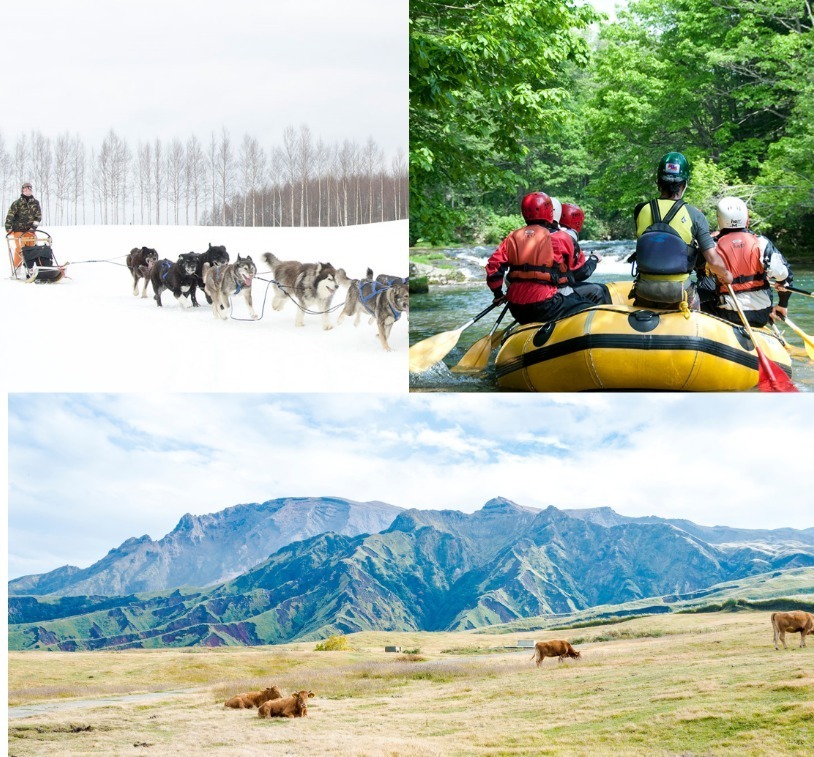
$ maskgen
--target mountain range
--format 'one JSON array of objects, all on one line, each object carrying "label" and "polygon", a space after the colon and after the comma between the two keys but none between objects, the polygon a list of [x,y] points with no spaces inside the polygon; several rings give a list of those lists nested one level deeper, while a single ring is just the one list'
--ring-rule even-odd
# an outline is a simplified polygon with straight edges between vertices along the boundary
[{"label": "mountain range", "polygon": [[[9,648],[81,649],[274,643],[363,630],[444,630],[467,629],[525,618],[667,595],[680,596],[734,579],[814,565],[814,529],[766,531],[698,526],[687,521],[622,517],[608,507],[585,510],[531,509],[497,497],[470,515],[459,511],[403,510],[378,503],[355,503],[345,500],[280,500],[250,507],[281,510],[301,508],[320,518],[321,502],[345,512],[339,521],[358,523],[350,514],[357,504],[373,519],[372,511],[392,521],[380,532],[341,533],[327,531],[288,543],[237,576],[200,590],[166,587],[156,593],[77,595],[80,583],[66,584],[66,590],[44,597],[13,595],[9,599]],[[92,575],[115,575],[112,551],[104,569]],[[186,564],[194,566],[192,540],[186,540]],[[43,577],[26,577],[30,585],[45,588]],[[241,538],[233,532],[229,542],[237,544]],[[25,585],[17,578],[16,593]]]},{"label": "mountain range", "polygon": [[284,545],[330,531],[339,534],[353,536],[363,533],[375,533],[387,528],[402,508],[380,502],[359,502],[333,497],[316,498],[281,498],[258,504],[241,504],[215,513],[196,516],[185,514],[171,532],[156,542],[147,535],[130,538],[88,568],[64,566],[44,574],[24,576],[8,582],[9,595],[120,595],[143,592],[152,592],[185,586],[203,587],[226,581],[239,575],[265,560]]}]

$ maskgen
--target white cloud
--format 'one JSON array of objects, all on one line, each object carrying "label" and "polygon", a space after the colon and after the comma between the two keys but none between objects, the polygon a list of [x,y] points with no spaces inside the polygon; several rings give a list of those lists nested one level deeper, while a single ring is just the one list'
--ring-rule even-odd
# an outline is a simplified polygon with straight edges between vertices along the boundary
[{"label": "white cloud", "polygon": [[88,565],[129,537],[147,533],[157,540],[173,528],[184,513],[202,514],[238,504],[288,496],[340,496],[358,500],[379,499],[403,507],[476,510],[492,497],[504,496],[524,506],[568,508],[610,506],[622,514],[685,518],[704,524],[762,528],[814,526],[806,482],[814,405],[811,396],[711,395],[614,395],[601,398],[487,395],[289,395],[231,394],[11,395],[9,425],[10,575],[49,570],[66,563]]}]

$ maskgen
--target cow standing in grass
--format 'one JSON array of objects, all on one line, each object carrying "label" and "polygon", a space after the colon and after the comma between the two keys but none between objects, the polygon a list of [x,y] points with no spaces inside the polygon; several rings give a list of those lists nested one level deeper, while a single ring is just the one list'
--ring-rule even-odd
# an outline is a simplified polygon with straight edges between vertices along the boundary
[{"label": "cow standing in grass", "polygon": [[775,648],[779,650],[778,638],[783,644],[784,649],[787,649],[785,638],[787,632],[794,633],[799,632],[801,635],[801,647],[806,647],[805,641],[807,634],[814,633],[814,614],[803,611],[793,611],[791,612],[776,612],[771,615],[771,622],[773,627]]},{"label": "cow standing in grass", "polygon": [[552,640],[544,642],[537,642],[535,645],[535,652],[532,657],[535,661],[538,668],[545,657],[558,657],[561,663],[567,656],[575,659],[580,657],[581,653],[573,648],[569,642],[564,640]]}]

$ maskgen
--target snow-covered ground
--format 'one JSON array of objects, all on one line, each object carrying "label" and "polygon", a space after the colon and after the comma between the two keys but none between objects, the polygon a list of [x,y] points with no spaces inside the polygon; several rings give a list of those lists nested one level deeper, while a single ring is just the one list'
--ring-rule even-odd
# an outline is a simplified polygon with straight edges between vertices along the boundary
[{"label": "snow-covered ground", "polygon": [[[363,277],[367,266],[380,274],[408,275],[408,221],[340,228],[248,228],[181,226],[104,226],[48,227],[58,263],[70,262],[67,278],[55,284],[26,284],[11,279],[8,262],[0,286],[3,319],[7,332],[3,372],[6,391],[139,392],[408,392],[408,315],[395,323],[389,339],[392,352],[382,350],[375,327],[364,318],[356,329],[350,317],[341,326],[324,332],[319,315],[306,315],[304,328],[295,328],[295,304],[289,301],[279,313],[271,309],[272,291],[265,281],[254,280],[253,299],[260,321],[217,320],[200,292],[198,308],[182,308],[168,290],[162,294],[163,308],[157,308],[149,285],[146,300],[132,295],[132,278],[123,261],[131,248],[145,246],[157,249],[160,258],[176,259],[181,252],[204,252],[209,244],[225,245],[231,257],[251,255],[258,267],[258,276],[270,277],[261,253],[272,252],[280,259],[331,263],[352,278]],[[233,317],[249,319],[242,296],[233,299]],[[346,289],[339,288],[332,305],[344,302]],[[335,325],[340,309],[329,316]]]}]

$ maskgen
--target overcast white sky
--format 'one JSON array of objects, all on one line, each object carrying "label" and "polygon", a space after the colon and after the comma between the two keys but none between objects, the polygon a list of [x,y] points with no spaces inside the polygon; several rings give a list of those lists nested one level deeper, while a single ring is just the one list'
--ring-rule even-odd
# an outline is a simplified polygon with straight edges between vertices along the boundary
[{"label": "overcast white sky", "polygon": [[4,60],[0,102],[0,130],[9,146],[19,134],[37,130],[50,137],[68,132],[97,145],[111,128],[130,142],[198,136],[203,142],[224,126],[238,143],[247,132],[266,146],[279,144],[284,127],[306,125],[327,143],[373,138],[390,157],[408,145],[408,0],[276,0],[267,3],[254,0],[141,0],[136,3],[107,3],[96,0],[38,0],[32,3],[4,3],[0,53]]},{"label": "overcast white sky", "polygon": [[814,410],[813,395],[573,395],[539,396],[478,394],[348,395],[9,395],[9,576],[46,571],[68,563],[85,568],[131,536],[163,537],[185,513],[210,513],[233,505],[289,496],[340,496],[358,500],[378,499],[403,507],[475,511],[493,496],[504,496],[526,506],[563,508],[609,506],[623,514],[687,518],[702,524],[769,528],[814,526],[809,482]]}]

